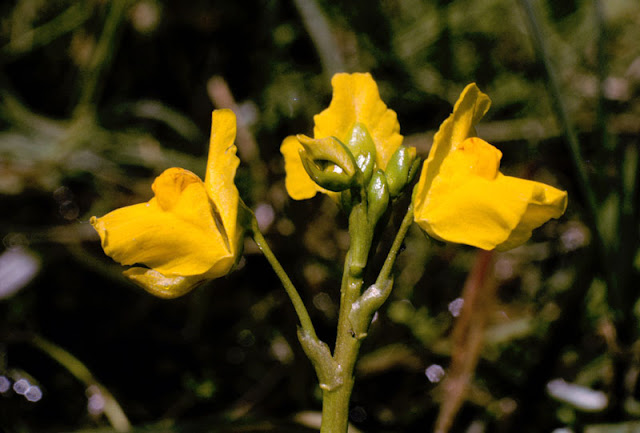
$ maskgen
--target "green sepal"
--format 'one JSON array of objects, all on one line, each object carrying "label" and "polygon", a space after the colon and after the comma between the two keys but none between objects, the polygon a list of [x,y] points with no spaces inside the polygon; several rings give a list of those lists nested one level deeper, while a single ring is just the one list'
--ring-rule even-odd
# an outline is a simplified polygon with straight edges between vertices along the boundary
[{"label": "green sepal", "polygon": [[386,212],[390,197],[388,183],[385,174],[382,170],[376,170],[372,177],[367,189],[367,193],[368,209],[367,216],[370,222],[374,224],[380,219],[385,212]]}]

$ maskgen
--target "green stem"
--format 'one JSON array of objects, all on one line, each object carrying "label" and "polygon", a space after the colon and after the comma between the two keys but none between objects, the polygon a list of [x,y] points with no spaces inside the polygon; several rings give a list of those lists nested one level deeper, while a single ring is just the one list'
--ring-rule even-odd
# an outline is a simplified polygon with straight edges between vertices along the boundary
[{"label": "green stem", "polygon": [[401,224],[382,268],[375,283],[366,289],[352,305],[349,317],[350,323],[357,338],[362,339],[366,337],[372,318],[375,313],[384,303],[388,299],[393,287],[393,278],[391,274],[397,255],[400,251],[405,237],[409,228],[413,222],[413,204],[410,204]]},{"label": "green stem", "polygon": [[[322,420],[320,433],[348,433],[349,404],[354,382],[353,375],[349,373],[347,382],[343,383],[340,387],[333,391],[323,390],[323,397]],[[354,349],[355,356],[357,356],[357,349]]]},{"label": "green stem", "polygon": [[414,210],[413,202],[411,202],[401,224],[385,261],[376,281],[376,285],[382,287],[390,279],[391,273],[396,260],[397,256],[401,249],[405,238],[408,231],[413,222]]},{"label": "green stem", "polygon": [[336,368],[333,382],[339,384],[335,389],[323,389],[323,405],[321,433],[346,433],[348,426],[349,404],[354,384],[353,374],[359,350],[374,312],[380,307],[389,296],[392,286],[392,269],[405,237],[413,221],[413,205],[410,205],[374,286],[362,293],[363,273],[372,244],[375,221],[369,221],[366,217],[366,206],[361,203],[353,207],[350,217],[349,229],[351,237],[351,246],[346,259],[342,283],[340,312],[334,357]]},{"label": "green stem", "polygon": [[303,330],[307,336],[314,340],[317,340],[316,332],[306,308],[297,290],[287,274],[275,256],[261,232],[255,215],[251,213],[250,229],[254,240],[280,280],[293,305]]},{"label": "green stem", "polygon": [[309,314],[297,290],[273,253],[260,230],[255,214],[241,201],[242,212],[248,220],[248,224],[253,235],[254,240],[282,283],[293,305],[300,322],[300,328],[298,328],[298,339],[305,353],[314,366],[321,389],[334,389],[340,387],[339,381],[341,378],[334,373],[338,368],[326,343],[318,339]]},{"label": "green stem", "polygon": [[362,274],[356,275],[351,274],[349,270],[354,255],[348,253],[345,265],[345,276],[343,280],[343,289],[341,295],[340,311],[335,349],[333,358],[337,369],[333,372],[334,382],[339,384],[337,388],[323,390],[323,403],[321,433],[346,433],[348,425],[349,403],[354,383],[353,373],[362,339],[357,337],[349,318],[352,306],[358,298],[363,284]]},{"label": "green stem", "polygon": [[368,220],[366,202],[360,202],[352,208],[349,218],[350,247],[346,257],[341,288],[340,310],[339,315],[335,349],[333,358],[335,362],[334,382],[340,385],[334,388],[323,389],[323,403],[321,433],[346,433],[348,426],[349,403],[354,383],[353,373],[362,339],[357,337],[349,318],[352,307],[360,295],[363,284],[363,272],[366,265],[373,238],[373,227]]}]

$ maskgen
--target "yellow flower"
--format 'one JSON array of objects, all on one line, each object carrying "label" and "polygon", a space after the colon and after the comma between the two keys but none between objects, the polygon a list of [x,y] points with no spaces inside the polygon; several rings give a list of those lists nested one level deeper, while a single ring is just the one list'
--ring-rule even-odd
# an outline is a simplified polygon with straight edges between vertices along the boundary
[{"label": "yellow flower", "polygon": [[530,238],[533,230],[552,218],[559,218],[565,211],[567,204],[567,193],[545,184],[503,175],[498,169],[502,153],[490,144],[476,137],[474,126],[488,110],[491,102],[487,95],[482,93],[473,82],[465,88],[455,105],[453,112],[441,125],[422,171],[413,200],[415,208],[415,221],[431,236],[439,240],[471,245],[487,250],[495,249],[504,250],[516,247]]},{"label": "yellow flower", "polygon": [[239,197],[234,178],[239,162],[233,142],[236,134],[236,118],[231,110],[217,110],[212,113],[212,127],[205,181],[190,171],[180,168],[169,168],[156,178],[152,186],[155,196],[148,202],[117,209],[100,218],[92,217],[90,222],[100,235],[102,247],[107,255],[123,265],[145,265],[133,267],[125,271],[124,275],[154,295],[165,298],[172,298],[183,295],[202,282],[223,276],[231,270],[239,253],[239,242],[242,236],[242,230],[237,224]]},{"label": "yellow flower", "polygon": [[[396,113],[388,108],[380,98],[377,85],[369,73],[338,73],[332,78],[333,96],[329,107],[314,117],[314,139],[334,137],[344,143],[348,143],[356,125],[364,127],[375,145],[375,163],[379,169],[384,170],[395,151],[401,146],[403,138],[400,134]],[[299,152],[303,147],[296,137],[289,136],[283,142],[280,148],[285,160],[286,177],[285,182],[288,193],[293,199],[300,200],[313,197],[318,192],[334,194],[319,186],[309,177],[302,164]]]}]

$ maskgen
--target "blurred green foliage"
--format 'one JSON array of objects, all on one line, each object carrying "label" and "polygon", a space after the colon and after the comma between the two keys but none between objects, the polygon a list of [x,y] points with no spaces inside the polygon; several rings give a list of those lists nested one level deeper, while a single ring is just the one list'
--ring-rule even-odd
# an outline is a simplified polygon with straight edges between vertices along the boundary
[{"label": "blurred green foliage", "polygon": [[[121,206],[148,200],[152,179],[168,166],[179,166],[203,174],[211,110],[215,107],[234,107],[242,124],[237,146],[243,163],[237,178],[242,197],[255,210],[278,257],[302,290],[322,339],[333,341],[341,263],[348,241],[344,218],[331,200],[291,201],[286,197],[280,142],[288,134],[312,131],[312,117],[330,101],[330,75],[339,70],[372,72],[384,100],[398,115],[406,141],[426,157],[433,134],[466,83],[475,81],[494,103],[477,134],[502,149],[504,172],[547,182],[569,191],[570,206],[564,218],[546,225],[523,247],[496,256],[497,300],[488,315],[485,344],[466,400],[452,431],[550,431],[561,427],[593,433],[634,431],[640,411],[640,364],[637,290],[639,286],[638,153],[640,125],[640,3],[630,0],[535,1],[537,34],[523,1],[487,0],[284,1],[58,0],[10,0],[0,6],[0,235],[4,242],[0,272],[0,336],[0,372],[12,385],[22,377],[42,389],[42,399],[32,403],[11,389],[0,394],[0,428],[7,432],[108,431],[117,424],[89,405],[95,389],[107,389],[139,431],[213,432],[305,431],[320,403],[314,374],[295,337],[296,318],[275,276],[250,241],[237,271],[173,302],[155,299],[124,281],[120,266],[104,257],[87,219]],[[459,297],[476,250],[430,242],[415,229],[400,256],[395,292],[378,316],[365,343],[353,397],[352,423],[361,431],[382,432],[426,431],[435,421],[443,391],[426,379],[424,370],[433,363],[447,367],[452,352],[450,303]],[[571,398],[602,391],[607,407],[589,411],[549,390],[548,384],[558,378],[579,386]],[[560,119],[556,99],[562,100],[570,126],[577,132],[581,161],[567,147],[567,124]],[[36,257],[37,269],[29,274],[24,255],[6,261],[10,250]],[[547,47],[546,58],[533,42],[537,36]],[[61,365],[55,354],[74,354]],[[25,281],[11,284],[19,273]]]}]

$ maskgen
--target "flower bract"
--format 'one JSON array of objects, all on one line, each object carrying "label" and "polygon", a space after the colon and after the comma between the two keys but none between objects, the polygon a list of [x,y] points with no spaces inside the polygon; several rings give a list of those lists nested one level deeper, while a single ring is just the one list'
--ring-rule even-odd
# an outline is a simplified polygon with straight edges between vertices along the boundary
[{"label": "flower bract", "polygon": [[436,135],[428,158],[425,162],[413,197],[415,221],[432,237],[439,240],[465,244],[488,250],[507,250],[520,245],[530,238],[533,230],[552,218],[559,218],[565,211],[567,204],[567,193],[542,183],[503,175],[498,169],[502,153],[495,147],[476,136],[474,127],[489,109],[490,99],[472,83],[465,88],[455,105],[453,112],[442,124]]},{"label": "flower bract", "polygon": [[[369,73],[338,73],[332,78],[333,96],[329,107],[314,117],[314,136],[316,140],[334,137],[347,146],[358,166],[366,172],[363,176],[370,178],[375,164],[378,169],[384,170],[395,151],[402,145],[403,137],[399,134],[400,128],[395,112],[387,107],[380,97],[377,85]],[[300,150],[304,148],[296,137],[287,137],[280,147],[285,160],[286,188],[292,199],[300,200],[313,197],[317,192],[328,193],[336,198],[337,196],[314,182],[307,173],[300,159]],[[373,141],[373,147],[369,148],[365,145],[359,147],[359,143],[368,143]],[[371,164],[367,163],[371,157]]]},{"label": "flower bract", "polygon": [[181,168],[169,168],[156,178],[152,186],[154,197],[147,202],[121,208],[113,211],[100,218],[92,217],[91,223],[100,236],[102,247],[107,255],[123,265],[135,266],[123,272],[127,277],[154,295],[165,298],[172,298],[183,295],[202,282],[223,276],[231,270],[238,256],[242,230],[237,224],[239,197],[234,178],[239,163],[234,143],[236,132],[236,118],[231,110],[217,110],[212,113],[212,128],[206,174],[204,183],[196,174]]}]

